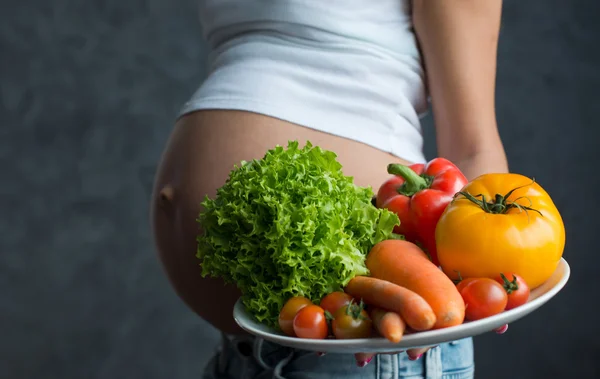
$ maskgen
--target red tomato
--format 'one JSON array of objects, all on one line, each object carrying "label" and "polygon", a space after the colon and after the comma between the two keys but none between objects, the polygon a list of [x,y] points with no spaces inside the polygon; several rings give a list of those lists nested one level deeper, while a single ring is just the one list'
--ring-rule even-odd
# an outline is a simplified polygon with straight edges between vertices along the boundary
[{"label": "red tomato", "polygon": [[314,339],[325,339],[328,335],[329,330],[326,317],[322,307],[312,304],[304,307],[298,311],[293,321],[293,327],[296,337]]},{"label": "red tomato", "polygon": [[340,291],[336,291],[324,296],[319,305],[326,311],[333,315],[341,308],[349,304],[353,301],[353,297],[346,293]]},{"label": "red tomato", "polygon": [[508,299],[506,310],[509,310],[524,304],[528,301],[530,293],[530,289],[526,282],[525,282],[523,278],[515,274],[511,274],[508,276],[512,275],[512,279],[510,280],[502,273],[494,279],[503,286],[507,293]]},{"label": "red tomato", "polygon": [[279,325],[281,329],[286,335],[291,336],[295,336],[293,325],[294,318],[300,309],[312,304],[311,300],[301,296],[297,296],[289,299],[281,309],[278,321]]},{"label": "red tomato", "polygon": [[466,305],[465,314],[465,318],[472,321],[492,316],[505,310],[508,301],[507,294],[503,287],[499,283],[492,279],[488,278],[478,278],[475,280],[471,280],[462,288],[461,293]]},{"label": "red tomato", "polygon": [[336,338],[340,339],[344,339],[367,338],[371,336],[372,326],[372,322],[367,312],[360,306],[354,303],[350,303],[337,311],[332,322],[332,330]]}]

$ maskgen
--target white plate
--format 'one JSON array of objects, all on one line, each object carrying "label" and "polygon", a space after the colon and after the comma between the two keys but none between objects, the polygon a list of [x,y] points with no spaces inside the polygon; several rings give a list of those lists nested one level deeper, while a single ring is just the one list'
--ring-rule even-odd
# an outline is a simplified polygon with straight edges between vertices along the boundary
[{"label": "white plate", "polygon": [[330,339],[320,340],[289,337],[256,321],[247,312],[240,299],[235,303],[233,314],[234,318],[241,328],[254,335],[281,345],[304,350],[335,353],[346,353],[369,352],[377,353],[392,352],[417,347],[432,346],[482,334],[493,330],[522,318],[538,308],[557,294],[566,284],[570,275],[570,268],[566,260],[561,259],[557,268],[551,277],[539,287],[531,291],[529,301],[520,307],[480,320],[467,322],[457,326],[442,329],[406,334],[400,342],[396,344],[391,342],[384,338],[352,339],[345,340],[337,339]]}]

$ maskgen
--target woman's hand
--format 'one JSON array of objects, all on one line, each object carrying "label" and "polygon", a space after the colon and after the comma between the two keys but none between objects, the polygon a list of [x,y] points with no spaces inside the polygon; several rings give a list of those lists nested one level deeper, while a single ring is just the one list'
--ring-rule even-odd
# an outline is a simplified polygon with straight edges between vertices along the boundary
[{"label": "woman's hand", "polygon": [[[406,352],[410,360],[417,360],[421,358],[427,351],[437,346],[429,346],[420,348],[408,349]],[[359,367],[364,367],[372,361],[372,359],[378,354],[372,353],[356,353],[355,356],[356,362]],[[503,334],[508,330],[508,325],[506,324],[501,327],[493,330],[496,334]],[[395,351],[397,352],[385,353],[386,354],[395,354],[404,353],[404,351]]]},{"label": "woman's hand", "polygon": [[[364,367],[372,361],[376,354],[372,353],[356,353],[355,357],[358,367]],[[426,347],[411,349],[407,350],[406,353],[410,360],[416,360],[420,359],[422,355],[426,353],[427,351],[436,346],[429,346],[431,347]],[[384,353],[385,354],[397,354],[404,353],[404,351],[396,351],[398,352]]]}]

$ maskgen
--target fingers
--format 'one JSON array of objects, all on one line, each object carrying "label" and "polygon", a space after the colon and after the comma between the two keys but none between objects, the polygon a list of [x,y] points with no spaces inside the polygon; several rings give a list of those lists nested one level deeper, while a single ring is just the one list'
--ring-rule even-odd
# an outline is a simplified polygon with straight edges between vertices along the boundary
[{"label": "fingers", "polygon": [[430,349],[436,346],[428,346],[430,347],[426,347],[411,349],[407,350],[407,354],[410,360],[416,360],[418,359]]},{"label": "fingers", "polygon": [[[355,356],[356,362],[358,367],[364,367],[372,361],[376,354],[374,353],[356,353]],[[410,360],[416,360],[420,358],[424,353],[435,346],[430,346],[432,347],[418,348],[414,349],[410,349],[406,352],[408,355]],[[387,354],[396,354],[404,352],[402,351],[391,353],[384,353]],[[317,353],[321,356],[322,353]]]},{"label": "fingers", "polygon": [[[370,363],[376,354],[374,353],[356,353],[355,356],[357,366],[362,368],[363,367]],[[317,352],[317,355],[320,357],[325,355],[325,353],[321,352]]]},{"label": "fingers", "polygon": [[[428,346],[430,347],[425,347],[410,349],[406,351],[407,354],[410,360],[417,360],[421,358],[427,351],[437,346]],[[364,367],[371,362],[376,354],[372,353],[356,353],[355,356],[356,362],[359,367]],[[501,327],[494,330],[497,334],[502,334],[506,332],[508,328],[508,324],[506,324]],[[386,354],[392,354],[401,353],[402,351],[391,353]],[[326,353],[316,353],[320,356],[324,355]]]},{"label": "fingers", "polygon": [[494,330],[497,334],[504,334],[508,329],[508,324],[506,324],[501,327]]},{"label": "fingers", "polygon": [[359,368],[360,367],[364,367],[371,362],[375,355],[374,353],[356,353],[355,356],[356,362]]}]

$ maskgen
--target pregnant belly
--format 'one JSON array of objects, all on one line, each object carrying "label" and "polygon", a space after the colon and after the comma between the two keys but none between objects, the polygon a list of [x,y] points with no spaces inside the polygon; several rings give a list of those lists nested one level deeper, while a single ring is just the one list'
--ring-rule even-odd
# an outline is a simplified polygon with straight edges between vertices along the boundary
[{"label": "pregnant belly", "polygon": [[233,305],[239,295],[234,286],[226,286],[218,280],[201,278],[199,262],[195,256],[198,230],[195,220],[200,209],[200,204],[206,195],[212,197],[216,195],[216,190],[225,183],[231,169],[241,161],[261,158],[267,150],[278,144],[286,147],[288,140],[298,140],[302,147],[307,140],[313,144],[336,153],[346,175],[353,176],[356,184],[363,186],[370,186],[376,191],[379,185],[390,176],[386,172],[387,165],[393,162],[406,163],[391,155],[364,144],[303,127],[277,119],[253,113],[237,111],[216,110],[194,112],[180,119],[170,137],[158,167],[152,199],[152,222],[155,241],[161,262],[176,292],[189,307],[213,326],[227,333],[239,332],[231,315]]}]

